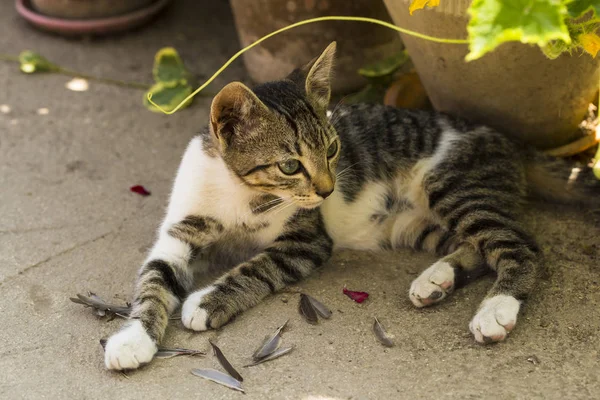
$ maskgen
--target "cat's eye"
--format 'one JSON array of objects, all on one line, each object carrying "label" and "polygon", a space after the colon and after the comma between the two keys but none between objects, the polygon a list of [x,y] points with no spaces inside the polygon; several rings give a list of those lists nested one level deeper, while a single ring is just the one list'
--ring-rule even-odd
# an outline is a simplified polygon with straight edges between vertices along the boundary
[{"label": "cat's eye", "polygon": [[330,158],[334,156],[337,152],[338,148],[338,144],[337,140],[330,145],[327,151],[327,158]]},{"label": "cat's eye", "polygon": [[291,159],[286,161],[278,163],[278,166],[283,173],[287,175],[292,175],[298,172],[299,172],[301,165],[299,161],[295,159]]}]

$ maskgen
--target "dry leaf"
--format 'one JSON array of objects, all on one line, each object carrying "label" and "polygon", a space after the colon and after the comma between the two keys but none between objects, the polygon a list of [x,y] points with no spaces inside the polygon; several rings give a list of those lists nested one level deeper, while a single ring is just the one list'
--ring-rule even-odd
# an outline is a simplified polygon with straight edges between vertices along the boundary
[{"label": "dry leaf", "polygon": [[328,319],[331,317],[332,313],[324,304],[312,297],[308,295],[306,295],[306,296],[312,305],[319,315],[323,318]]},{"label": "dry leaf", "polygon": [[380,343],[387,347],[392,347],[395,345],[386,333],[383,327],[375,316],[373,326],[373,330],[377,339],[378,339]]},{"label": "dry leaf", "polygon": [[300,314],[304,317],[307,322],[314,325],[318,324],[318,316],[316,311],[309,299],[305,294],[300,294],[299,310]]},{"label": "dry leaf", "polygon": [[243,378],[226,358],[221,350],[213,343],[209,341],[213,349],[214,353],[222,367],[234,378],[239,381],[243,383]]},{"label": "dry leaf", "polygon": [[245,392],[241,385],[241,382],[230,376],[219,371],[211,369],[192,369],[191,372],[194,375],[211,381],[222,385],[238,391]]},{"label": "dry leaf", "polygon": [[277,349],[277,350],[273,352],[269,355],[250,364],[243,366],[245,367],[249,367],[254,366],[260,364],[264,362],[270,361],[280,357],[292,351],[294,347],[292,346],[290,347]]},{"label": "dry leaf", "polygon": [[287,324],[289,320],[287,320],[283,325],[278,328],[271,336],[266,337],[263,343],[255,352],[252,357],[256,361],[260,360],[270,355],[279,348],[281,341],[281,333]]}]

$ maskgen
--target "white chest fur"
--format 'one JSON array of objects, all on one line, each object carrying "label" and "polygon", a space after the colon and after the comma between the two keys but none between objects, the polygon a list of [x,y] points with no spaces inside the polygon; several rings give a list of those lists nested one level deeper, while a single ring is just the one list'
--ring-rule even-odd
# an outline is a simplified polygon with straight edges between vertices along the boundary
[{"label": "white chest fur", "polygon": [[276,211],[260,214],[253,213],[249,202],[258,194],[244,185],[227,167],[221,157],[210,157],[202,150],[202,142],[200,138],[195,138],[190,143],[184,155],[177,174],[167,214],[163,228],[167,230],[170,225],[178,222],[190,215],[196,215],[213,217],[223,225],[226,231],[235,232],[242,226],[266,226],[252,234],[254,240],[259,244],[266,245],[273,242],[282,229],[286,221],[295,211],[295,207],[288,207],[280,212]]}]

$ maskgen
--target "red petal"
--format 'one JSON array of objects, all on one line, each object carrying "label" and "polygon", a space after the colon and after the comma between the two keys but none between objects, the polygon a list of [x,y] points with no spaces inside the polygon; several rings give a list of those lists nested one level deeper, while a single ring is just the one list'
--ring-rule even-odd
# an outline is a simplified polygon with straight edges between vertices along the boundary
[{"label": "red petal", "polygon": [[369,297],[369,293],[365,292],[355,291],[351,291],[347,289],[344,287],[342,292],[353,300],[358,303],[362,303],[363,302]]},{"label": "red petal", "polygon": [[148,196],[152,193],[150,192],[144,188],[145,187],[141,185],[131,186],[130,191],[131,191],[140,195],[144,196]]}]

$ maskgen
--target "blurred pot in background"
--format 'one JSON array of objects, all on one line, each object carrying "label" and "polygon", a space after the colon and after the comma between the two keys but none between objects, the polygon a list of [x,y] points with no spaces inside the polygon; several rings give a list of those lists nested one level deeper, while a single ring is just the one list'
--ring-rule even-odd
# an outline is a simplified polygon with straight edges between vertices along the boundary
[{"label": "blurred pot in background", "polygon": [[[403,46],[396,32],[378,25],[361,22],[325,21],[299,27],[273,37],[244,54],[244,62],[251,78],[259,84],[284,77],[294,69],[305,64],[317,56],[333,41],[337,41],[335,76],[333,83],[333,93],[348,93],[356,90],[365,85],[365,80],[356,72],[361,66],[374,60],[382,59],[402,50]],[[382,1],[364,0],[252,0],[230,0],[239,37],[243,46],[247,46],[268,33],[302,20],[329,15],[340,15],[370,17],[392,22]]]}]

